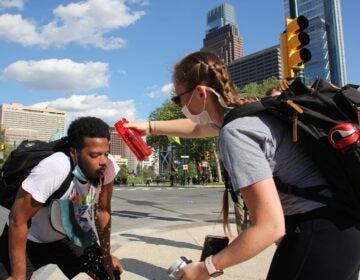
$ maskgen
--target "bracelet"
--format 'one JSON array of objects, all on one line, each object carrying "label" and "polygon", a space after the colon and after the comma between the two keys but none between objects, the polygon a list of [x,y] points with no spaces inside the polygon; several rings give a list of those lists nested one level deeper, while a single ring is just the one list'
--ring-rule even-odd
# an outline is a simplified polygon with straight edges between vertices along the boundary
[{"label": "bracelet", "polygon": [[148,126],[149,134],[152,134],[151,123],[150,119],[149,121],[148,119]]}]

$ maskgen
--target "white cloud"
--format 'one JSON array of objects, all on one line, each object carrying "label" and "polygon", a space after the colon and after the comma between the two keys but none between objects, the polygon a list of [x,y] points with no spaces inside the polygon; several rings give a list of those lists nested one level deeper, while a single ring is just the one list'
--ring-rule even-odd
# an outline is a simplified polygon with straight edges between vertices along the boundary
[{"label": "white cloud", "polygon": [[168,97],[169,97],[171,93],[174,88],[172,82],[161,87],[160,89],[154,90],[148,93],[147,96],[151,98]]},{"label": "white cloud", "polygon": [[46,25],[38,27],[33,23],[25,19],[20,15],[15,15],[5,14],[0,16],[0,37],[26,46],[35,45],[39,45],[43,47],[55,46],[60,47],[70,43],[75,43],[84,46],[91,46],[107,50],[121,48],[126,45],[126,41],[122,37],[106,36],[107,33],[126,27],[134,23],[146,14],[144,11],[131,11],[129,7],[125,5],[124,0],[89,0],[76,3],[71,3],[65,6],[61,5],[53,10],[54,19]]},{"label": "white cloud", "polygon": [[15,8],[22,9],[23,7],[23,1],[21,0],[0,0],[0,8]]},{"label": "white cloud", "polygon": [[102,119],[110,125],[112,126],[115,122],[124,117],[125,117],[129,120],[136,120],[136,111],[135,104],[134,100],[120,101],[113,101],[109,100],[108,96],[102,95],[91,94],[89,95],[73,95],[67,98],[59,98],[52,101],[47,101],[39,103],[34,104],[31,106],[42,107],[40,108],[51,107],[57,109],[66,111],[68,114],[67,122],[69,123],[76,118],[82,116],[95,116]]},{"label": "white cloud", "polygon": [[37,32],[35,26],[29,21],[24,20],[21,15],[4,14],[0,16],[0,38],[3,38],[7,40],[19,43],[25,46],[28,46],[36,44],[42,44],[44,43],[41,37]]},{"label": "white cloud", "polygon": [[77,63],[69,59],[46,59],[48,60],[32,61],[18,61],[6,67],[3,72],[3,79],[9,81],[18,83],[25,87],[35,90],[69,92],[67,91],[75,92],[108,86],[108,63],[96,62]]}]

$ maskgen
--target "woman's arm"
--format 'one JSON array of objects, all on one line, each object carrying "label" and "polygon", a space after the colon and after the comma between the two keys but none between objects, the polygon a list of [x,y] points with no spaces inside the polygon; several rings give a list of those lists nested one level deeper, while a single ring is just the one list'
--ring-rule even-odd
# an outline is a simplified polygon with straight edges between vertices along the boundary
[{"label": "woman's arm", "polygon": [[205,125],[200,125],[193,122],[189,119],[176,119],[178,120],[156,121],[130,122],[123,126],[133,128],[144,134],[165,135],[178,136],[184,138],[200,138],[218,136],[219,132],[220,131],[209,124]]},{"label": "woman's arm", "polygon": [[[269,178],[258,182],[242,189],[241,190],[244,200],[249,210],[251,218],[251,225],[222,251],[212,257],[213,265],[218,269],[224,269],[245,261],[255,256],[273,243],[285,234],[285,226],[283,213],[279,198],[273,179]],[[195,262],[184,267],[177,276],[183,276],[182,280],[198,279],[197,280],[209,279],[209,274],[203,262]]]},{"label": "woman's arm", "polygon": [[269,178],[256,183],[245,188],[241,189],[241,193],[248,208],[251,219],[251,226],[240,235],[225,249],[213,257],[214,264],[220,268],[225,268],[247,260],[255,256],[280,238],[285,234],[285,227],[284,216],[278,194],[273,179]]}]

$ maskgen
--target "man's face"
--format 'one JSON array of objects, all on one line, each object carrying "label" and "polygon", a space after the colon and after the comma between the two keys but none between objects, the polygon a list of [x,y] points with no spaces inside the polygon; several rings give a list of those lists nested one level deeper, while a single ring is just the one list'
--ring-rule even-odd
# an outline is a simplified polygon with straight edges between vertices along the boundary
[{"label": "man's face", "polygon": [[81,169],[87,178],[91,180],[95,180],[104,176],[105,171],[107,163],[107,159],[109,152],[109,142],[107,138],[98,138],[84,137],[84,147],[79,151],[77,151],[77,157],[78,163]]}]

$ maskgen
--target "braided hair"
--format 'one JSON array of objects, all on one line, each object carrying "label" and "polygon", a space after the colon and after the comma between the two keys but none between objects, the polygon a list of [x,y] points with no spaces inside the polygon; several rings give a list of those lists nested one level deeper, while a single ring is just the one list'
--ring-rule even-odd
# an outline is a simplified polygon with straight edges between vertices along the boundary
[{"label": "braided hair", "polygon": [[173,81],[174,85],[181,85],[187,88],[192,88],[197,85],[202,84],[212,88],[221,95],[225,103],[229,107],[231,107],[255,101],[250,98],[239,98],[236,93],[235,87],[228,74],[227,66],[215,54],[208,52],[199,51],[197,52],[191,53],[183,58],[175,65],[173,75]]}]

